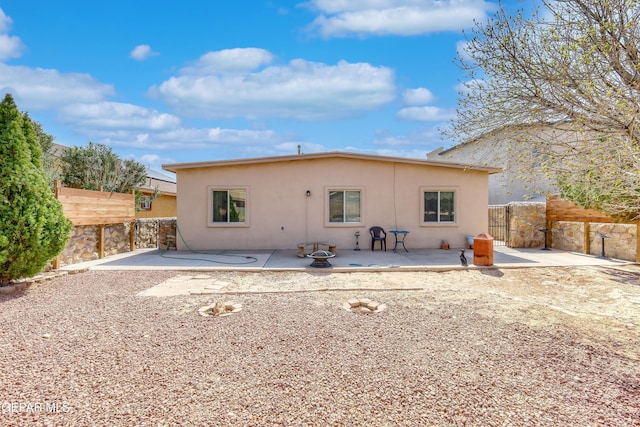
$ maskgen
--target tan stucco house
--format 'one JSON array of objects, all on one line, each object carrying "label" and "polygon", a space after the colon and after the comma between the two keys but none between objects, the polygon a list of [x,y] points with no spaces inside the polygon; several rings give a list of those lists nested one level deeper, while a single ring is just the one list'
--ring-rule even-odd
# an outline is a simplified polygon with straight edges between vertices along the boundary
[{"label": "tan stucco house", "polygon": [[177,208],[176,195],[176,180],[172,177],[160,172],[147,168],[146,175],[147,175],[146,182],[138,188],[142,194],[136,214],[136,218],[152,218],[175,217]]},{"label": "tan stucco house", "polygon": [[[370,249],[369,227],[380,226],[387,230],[407,230],[406,248],[437,248],[445,239],[454,247],[465,247],[466,236],[487,232],[488,178],[495,168],[403,158],[340,152],[320,153],[232,160],[224,160],[163,165],[164,169],[176,173],[177,187],[177,217],[182,239],[178,238],[177,249],[217,250],[228,249],[295,249],[298,242],[319,241],[336,243],[337,250],[354,248],[356,231],[360,234],[361,249]],[[386,242],[391,249],[395,239],[390,233]]]}]

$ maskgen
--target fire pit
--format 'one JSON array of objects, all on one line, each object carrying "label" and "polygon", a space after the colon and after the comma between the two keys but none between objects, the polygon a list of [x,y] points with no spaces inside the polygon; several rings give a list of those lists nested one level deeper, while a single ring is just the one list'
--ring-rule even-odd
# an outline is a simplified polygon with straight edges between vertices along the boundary
[{"label": "fire pit", "polygon": [[317,268],[327,268],[332,266],[327,259],[335,257],[335,254],[324,250],[317,250],[306,256],[314,259],[310,266]]}]

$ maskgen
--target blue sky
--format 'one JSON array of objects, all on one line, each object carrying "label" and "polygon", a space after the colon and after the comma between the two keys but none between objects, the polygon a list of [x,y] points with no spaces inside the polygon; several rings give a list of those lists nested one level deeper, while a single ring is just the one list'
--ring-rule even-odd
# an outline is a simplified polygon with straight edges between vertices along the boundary
[{"label": "blue sky", "polygon": [[[436,147],[452,145],[441,139],[438,127],[454,114],[458,87],[462,77],[453,60],[464,39],[462,30],[471,28],[474,20],[485,21],[496,7],[496,2],[487,0],[333,0],[287,1],[123,0],[96,1],[84,0],[0,0],[0,93],[11,92],[20,110],[27,112],[63,145],[84,145],[89,141],[110,145],[121,157],[132,158],[159,171],[161,163],[168,163],[295,154],[299,144],[303,152],[344,151],[421,158]],[[520,6],[530,2],[515,1]]]}]

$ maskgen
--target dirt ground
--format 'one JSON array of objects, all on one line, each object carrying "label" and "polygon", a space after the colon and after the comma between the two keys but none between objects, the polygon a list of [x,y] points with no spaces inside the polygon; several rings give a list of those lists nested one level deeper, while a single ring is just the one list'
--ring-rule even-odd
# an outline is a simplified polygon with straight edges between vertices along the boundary
[{"label": "dirt ground", "polygon": [[[197,295],[227,295],[337,291],[379,292],[397,290],[415,291],[413,305],[422,301],[435,300],[444,303],[461,303],[478,306],[477,311],[487,316],[498,317],[505,322],[522,323],[541,328],[561,325],[579,330],[581,338],[630,359],[640,360],[640,265],[626,265],[622,267],[525,268],[505,269],[457,270],[437,273],[413,272],[303,273],[281,272],[249,273],[237,272],[180,274],[142,293],[148,296]],[[430,298],[423,299],[426,291]]]},{"label": "dirt ground", "polygon": [[[614,267],[475,269],[438,272],[257,272],[89,271],[38,284],[19,295],[0,295],[0,364],[1,404],[0,425],[163,425],[355,425],[565,426],[581,425],[640,426],[640,265]],[[200,316],[197,309],[219,301],[242,304],[242,311],[220,318]],[[349,313],[343,304],[354,298],[375,300],[388,306],[381,313]],[[57,411],[42,411],[55,403]]]},{"label": "dirt ground", "polygon": [[600,267],[511,269],[472,271],[465,273],[450,272],[441,274],[437,280],[430,279],[425,288],[437,291],[439,300],[446,302],[458,302],[465,301],[470,304],[481,306],[480,312],[487,316],[496,316],[507,322],[522,323],[539,328],[561,326],[575,329],[582,341],[627,358],[640,361],[640,266],[626,266],[617,269]]}]

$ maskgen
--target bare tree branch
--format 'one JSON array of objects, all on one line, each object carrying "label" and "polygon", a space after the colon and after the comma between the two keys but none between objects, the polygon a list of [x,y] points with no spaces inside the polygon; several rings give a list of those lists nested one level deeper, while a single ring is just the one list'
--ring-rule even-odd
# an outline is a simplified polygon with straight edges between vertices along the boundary
[{"label": "bare tree branch", "polygon": [[[466,91],[460,94],[456,116],[446,133],[449,137],[464,141],[492,133],[510,144],[514,150],[525,150],[545,158],[539,168],[560,184],[567,196],[582,204],[629,217],[638,216],[640,203],[640,130],[637,123],[640,112],[640,6],[637,0],[543,0],[543,8],[526,18],[523,11],[511,16],[501,5],[491,20],[485,23],[478,23],[468,37],[465,55],[459,55],[458,63],[466,78]],[[539,126],[554,128],[573,136],[551,138],[545,133],[522,132],[522,126]],[[518,156],[523,161],[531,161],[531,156]]]}]

